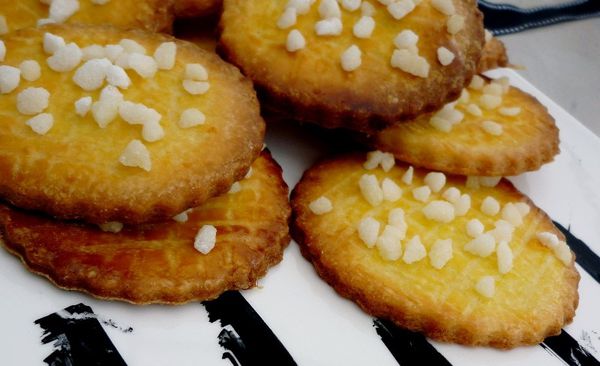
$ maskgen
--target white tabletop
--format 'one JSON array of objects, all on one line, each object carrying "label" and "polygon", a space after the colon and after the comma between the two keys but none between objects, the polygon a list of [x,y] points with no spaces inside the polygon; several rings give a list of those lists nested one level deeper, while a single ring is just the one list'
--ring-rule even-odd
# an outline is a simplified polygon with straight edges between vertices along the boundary
[{"label": "white tabletop", "polygon": [[507,47],[510,61],[525,68],[518,72],[597,135],[600,135],[600,16],[589,19],[559,24],[525,31],[500,37]]}]

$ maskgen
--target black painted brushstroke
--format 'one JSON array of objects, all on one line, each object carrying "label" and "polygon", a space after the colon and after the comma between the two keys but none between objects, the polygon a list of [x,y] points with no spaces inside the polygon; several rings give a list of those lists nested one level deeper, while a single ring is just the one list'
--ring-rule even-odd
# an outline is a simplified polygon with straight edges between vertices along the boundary
[{"label": "black painted brushstroke", "polygon": [[[125,366],[127,365],[96,318],[70,319],[65,319],[56,312],[35,321],[44,331],[42,341],[43,345],[54,341],[55,351],[43,360],[50,366]],[[82,303],[70,306],[64,309],[68,314],[93,314],[92,308]]]},{"label": "black painted brushstroke", "polygon": [[432,346],[422,334],[403,329],[397,326],[390,321],[382,319],[374,319],[373,323],[377,333],[381,338],[383,342],[399,364],[403,366],[420,365],[452,365],[447,359]]},{"label": "black painted brushstroke", "polygon": [[[569,366],[582,366],[589,365],[600,366],[600,362],[572,337],[567,332],[563,330],[560,335],[547,338],[540,346],[556,357],[560,359]],[[569,229],[554,221],[555,226],[564,234],[568,245],[575,252],[576,258],[576,262],[598,282],[600,283],[600,257],[593,252],[584,242],[573,235]]]},{"label": "black painted brushstroke", "polygon": [[256,365],[297,365],[290,354],[264,321],[238,291],[231,291],[223,294],[215,300],[203,302],[209,316],[211,324],[219,319],[222,329],[219,335],[219,343],[226,351],[221,358],[230,360],[233,365],[249,366]]},{"label": "black painted brushstroke", "polygon": [[595,358],[581,345],[564,330],[559,335],[547,338],[540,346],[556,357],[559,358],[569,366],[600,366],[600,362]]},{"label": "black painted brushstroke", "polygon": [[553,223],[559,228],[566,238],[567,243],[576,255],[576,262],[600,284],[600,257],[595,253],[581,240],[576,237],[566,228],[557,222]]}]

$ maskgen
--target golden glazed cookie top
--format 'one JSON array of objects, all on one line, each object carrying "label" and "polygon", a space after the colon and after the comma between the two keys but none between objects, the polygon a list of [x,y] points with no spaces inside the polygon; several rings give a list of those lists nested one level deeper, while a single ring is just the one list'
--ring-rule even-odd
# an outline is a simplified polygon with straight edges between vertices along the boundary
[{"label": "golden glazed cookie top", "polygon": [[[266,151],[253,163],[251,173],[241,180],[238,191],[212,198],[203,204],[162,223],[137,226],[126,226],[118,233],[103,232],[96,227],[80,223],[55,220],[0,204],[0,243],[4,240],[6,248],[21,257],[30,270],[45,276],[62,288],[83,291],[104,299],[122,300],[138,304],[157,303],[177,304],[193,300],[199,301],[217,298],[223,291],[245,289],[255,286],[257,279],[265,275],[267,269],[282,260],[283,250],[289,242],[288,223],[290,212],[287,187],[283,181],[280,168]],[[212,235],[206,235],[207,228],[212,228]]]},{"label": "golden glazed cookie top", "polygon": [[172,0],[57,0],[20,0],[16,1],[0,1],[0,34],[24,28],[39,26],[52,23],[109,24],[124,28],[137,28],[155,32],[160,31],[170,31],[173,21]]},{"label": "golden glazed cookie top", "polygon": [[391,154],[373,153],[340,156],[318,163],[306,172],[292,194],[293,223],[292,234],[305,256],[313,262],[319,274],[342,295],[355,301],[369,314],[390,319],[402,327],[423,332],[431,338],[470,345],[483,345],[504,348],[540,343],[545,337],[559,333],[563,325],[571,321],[578,301],[577,288],[579,277],[574,265],[574,257],[560,232],[546,215],[506,180],[481,179],[476,181],[395,163]]},{"label": "golden glazed cookie top", "polygon": [[63,25],[17,31],[4,38],[6,53],[0,72],[0,173],[0,195],[20,207],[45,211],[57,217],[79,219],[95,223],[114,221],[138,223],[168,218],[228,189],[233,182],[243,176],[261,149],[264,133],[264,123],[259,114],[259,106],[250,83],[238,71],[215,56],[188,43],[140,31],[122,31],[106,26],[85,26]]},{"label": "golden glazed cookie top", "polygon": [[459,99],[446,105],[440,111],[421,115],[411,121],[393,126],[379,132],[373,137],[373,145],[382,150],[392,153],[399,159],[421,167],[439,170],[454,174],[481,176],[509,176],[539,169],[544,164],[550,162],[559,151],[559,131],[546,108],[530,95],[510,85],[508,78],[490,80],[476,75],[468,87],[464,89]]},{"label": "golden glazed cookie top", "polygon": [[220,48],[227,58],[240,67],[264,93],[272,108],[287,111],[302,120],[313,120],[326,127],[345,127],[365,131],[370,131],[435,108],[455,97],[474,72],[483,44],[483,28],[480,14],[474,1],[440,0],[414,2],[405,0],[384,5],[385,1],[342,1],[328,0],[258,1],[226,0],[221,22]]}]

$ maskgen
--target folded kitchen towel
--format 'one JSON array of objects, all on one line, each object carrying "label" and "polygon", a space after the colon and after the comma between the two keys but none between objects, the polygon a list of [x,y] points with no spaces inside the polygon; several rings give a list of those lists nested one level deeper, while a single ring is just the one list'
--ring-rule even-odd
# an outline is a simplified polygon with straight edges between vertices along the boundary
[{"label": "folded kitchen towel", "polygon": [[595,16],[600,16],[600,0],[576,0],[572,1],[558,0],[479,0],[479,8],[484,14],[484,25],[488,29],[495,35],[500,35],[518,32],[523,30],[545,26],[562,22],[587,18]]}]

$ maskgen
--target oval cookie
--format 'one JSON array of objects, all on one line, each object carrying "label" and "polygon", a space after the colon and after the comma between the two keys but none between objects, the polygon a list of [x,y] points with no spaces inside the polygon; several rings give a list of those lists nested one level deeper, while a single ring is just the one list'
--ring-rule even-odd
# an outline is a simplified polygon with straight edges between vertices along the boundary
[{"label": "oval cookie", "polygon": [[508,79],[492,81],[476,76],[471,84],[463,93],[462,97],[435,113],[424,114],[409,122],[395,125],[376,134],[373,139],[373,145],[382,150],[391,152],[400,160],[422,167],[443,171],[454,174],[481,176],[509,176],[539,169],[544,164],[550,162],[559,151],[559,131],[546,108],[533,97],[517,88],[508,86]]},{"label": "oval cookie", "polygon": [[[282,260],[283,250],[289,242],[288,223],[290,212],[287,196],[287,188],[281,177],[281,169],[268,153],[264,152],[253,164],[250,176],[240,181],[239,191],[219,196],[188,212],[186,222],[169,221],[164,223],[134,227],[125,226],[122,231],[116,234],[102,231],[96,227],[74,222],[62,222],[0,204],[0,236],[8,250],[19,256],[31,271],[46,277],[63,289],[83,291],[100,298],[126,301],[138,304],[159,303],[177,304],[192,301],[201,301],[218,297],[223,291],[245,289],[255,286],[258,279],[265,275],[267,269]],[[216,242],[209,254],[202,254],[194,248],[195,237],[204,224],[216,227]]]},{"label": "oval cookie", "polygon": [[52,5],[43,4],[51,1],[29,0],[19,0],[17,1],[0,1],[0,15],[5,18],[8,31],[12,31],[52,23],[108,24],[124,28],[137,28],[155,32],[169,32],[172,26],[173,20],[172,0],[110,0],[100,5],[88,0],[58,0]]},{"label": "oval cookie", "polygon": [[[474,1],[421,1],[416,5],[410,0],[386,7],[377,1],[362,1],[362,7],[354,10],[333,0],[310,1],[226,0],[220,26],[222,30],[219,49],[226,58],[240,67],[245,74],[253,80],[268,107],[303,121],[314,122],[326,128],[342,127],[369,132],[429,110],[434,110],[456,97],[475,70],[483,44],[482,18]],[[408,5],[406,14],[396,7]]]},{"label": "oval cookie", "polygon": [[504,43],[496,37],[492,37],[488,40],[487,40],[484,46],[481,57],[478,64],[477,71],[478,74],[484,73],[486,71],[497,68],[506,67],[509,65],[509,61],[507,52]]},{"label": "oval cookie", "polygon": [[[333,158],[317,164],[306,172],[292,194],[292,236],[300,245],[304,256],[312,262],[320,276],[341,295],[354,301],[365,311],[375,316],[389,319],[402,327],[421,332],[434,339],[463,344],[508,348],[541,342],[545,337],[559,333],[564,325],[572,320],[578,301],[577,289],[579,276],[574,266],[573,256],[560,232],[548,217],[505,179],[493,187],[468,188],[463,177],[441,175],[403,165],[394,166],[388,155],[372,156],[366,164],[364,155],[354,154]],[[492,198],[500,207],[488,207]],[[545,245],[536,237],[539,233],[543,238]],[[376,166],[384,166],[389,171],[384,171]]]},{"label": "oval cookie", "polygon": [[[17,78],[13,89],[0,95],[0,177],[0,196],[19,207],[44,211],[59,218],[78,219],[93,223],[116,221],[134,224],[166,219],[227,190],[234,181],[242,178],[262,148],[265,124],[259,114],[259,107],[252,85],[237,70],[214,55],[191,44],[160,35],[134,31],[122,31],[111,27],[63,25],[17,31],[4,38],[7,54],[0,76],[7,78],[27,59],[40,67],[41,76],[31,81]],[[77,59],[78,49],[88,52],[88,46],[100,51],[103,58],[85,61]],[[52,56],[43,51],[44,36],[48,47],[58,47]],[[113,63],[106,57],[114,57],[114,50],[122,52]],[[61,47],[62,38],[68,44]]]}]

